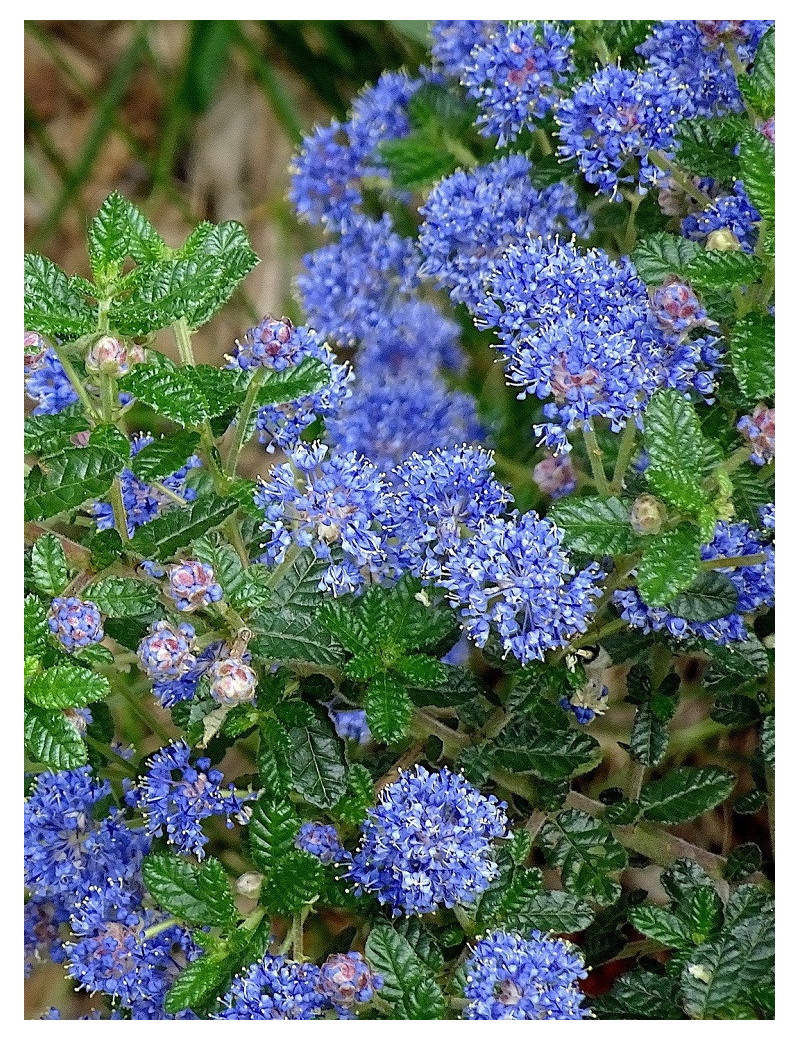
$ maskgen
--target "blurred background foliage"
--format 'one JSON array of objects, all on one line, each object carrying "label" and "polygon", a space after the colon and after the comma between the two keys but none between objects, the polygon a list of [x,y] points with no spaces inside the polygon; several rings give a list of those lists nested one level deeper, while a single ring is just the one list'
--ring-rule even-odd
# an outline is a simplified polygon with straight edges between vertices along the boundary
[{"label": "blurred background foliage", "polygon": [[262,263],[251,273],[234,302],[196,337],[195,349],[203,361],[219,361],[243,330],[269,312],[299,318],[291,287],[303,253],[318,243],[316,232],[297,223],[287,197],[291,156],[303,135],[316,123],[344,116],[355,93],[386,69],[415,68],[426,58],[427,23],[414,21],[27,21],[25,31],[25,248],[50,256],[69,273],[88,274],[84,237],[86,222],[111,190],[117,189],[141,206],[170,244],[181,242],[198,220],[239,220],[245,225]]}]

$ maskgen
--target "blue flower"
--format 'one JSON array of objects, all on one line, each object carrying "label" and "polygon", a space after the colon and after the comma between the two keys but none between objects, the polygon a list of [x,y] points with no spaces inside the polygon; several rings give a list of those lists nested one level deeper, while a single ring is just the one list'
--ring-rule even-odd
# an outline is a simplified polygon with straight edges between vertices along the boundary
[{"label": "blue flower", "polygon": [[281,1019],[308,1020],[318,1018],[330,1005],[327,997],[319,990],[320,970],[315,964],[289,962],[282,956],[274,956],[267,954],[242,975],[236,977],[230,990],[224,998],[224,1009],[215,1017],[219,1019],[250,1020]]},{"label": "blue flower", "polygon": [[210,565],[197,561],[181,561],[181,563],[168,567],[168,591],[179,611],[186,612],[193,612],[221,600],[223,596],[222,588],[215,580],[213,570]]},{"label": "blue flower", "polygon": [[433,42],[431,52],[434,63],[440,65],[446,74],[456,79],[461,79],[469,62],[471,53],[475,47],[485,45],[492,35],[502,30],[502,23],[498,21],[480,20],[440,20],[434,22],[432,28]]},{"label": "blue flower", "polygon": [[59,597],[53,599],[49,608],[48,623],[50,630],[58,639],[66,650],[71,651],[78,650],[98,642],[104,638],[101,614],[96,604],[90,601],[84,601],[76,597]]},{"label": "blue flower", "polygon": [[234,793],[234,784],[229,784],[227,790],[222,787],[223,773],[211,767],[209,758],[198,758],[194,767],[189,764],[191,749],[184,741],[179,741],[161,749],[152,756],[147,773],[125,795],[126,804],[143,812],[147,833],[153,836],[166,835],[167,842],[183,854],[193,853],[201,860],[205,855],[204,846],[209,840],[202,830],[201,821],[211,816],[224,816],[230,829],[234,821],[244,824],[249,821],[250,811],[245,803],[251,795],[241,798]]},{"label": "blue flower", "polygon": [[759,515],[762,525],[765,529],[775,531],[775,503],[769,503],[759,508]]},{"label": "blue flower", "polygon": [[461,330],[458,324],[445,316],[430,303],[416,299],[402,300],[381,316],[373,328],[369,330],[358,353],[359,373],[371,380],[402,375],[408,378],[427,377],[444,370],[462,372],[466,366],[467,360],[460,345]]},{"label": "blue flower", "polygon": [[587,973],[577,947],[565,940],[551,938],[536,929],[525,934],[496,931],[478,941],[464,967],[465,978],[464,995],[469,1001],[463,1018],[474,1020],[568,1020],[589,1018],[589,1009],[582,1007],[583,996],[577,986],[578,980],[586,977]]},{"label": "blue flower", "polygon": [[416,285],[419,260],[413,242],[393,232],[391,218],[385,213],[379,221],[357,216],[337,241],[331,242],[304,257],[304,270],[297,281],[302,303],[312,325],[321,331],[324,336],[344,345],[351,345],[366,338],[371,330],[396,301],[409,296]]},{"label": "blue flower", "polygon": [[449,553],[467,532],[476,532],[482,519],[499,516],[511,496],[492,474],[494,459],[490,453],[479,447],[463,446],[459,448],[438,449],[425,455],[413,454],[393,471],[392,504],[388,511],[387,532],[394,541],[390,551],[393,564],[400,571],[408,570],[415,575],[436,579]]},{"label": "blue flower", "polygon": [[375,992],[383,987],[383,979],[381,975],[373,972],[362,956],[357,952],[331,954],[321,966],[318,986],[320,991],[337,1008],[348,1009],[357,1003],[365,1003],[372,999]]},{"label": "blue flower", "polygon": [[484,136],[497,135],[499,148],[515,140],[524,129],[534,129],[536,121],[546,116],[559,97],[559,89],[573,69],[570,48],[574,40],[571,32],[563,33],[548,22],[525,23],[513,28],[500,24],[487,38],[472,49],[462,80],[470,95],[478,102],[480,113],[478,124]]},{"label": "blue flower", "polygon": [[142,859],[149,848],[149,840],[142,831],[127,828],[118,809],[112,807],[99,819],[94,819],[98,806],[112,795],[109,781],[97,781],[89,766],[73,770],[40,774],[33,792],[25,803],[24,816],[25,846],[24,850],[25,884],[36,896],[53,900],[58,907],[73,905],[90,886],[111,877],[130,881],[138,874]]},{"label": "blue flower", "polygon": [[417,765],[415,772],[401,772],[398,780],[383,789],[378,805],[370,811],[362,827],[362,836],[348,875],[360,891],[373,893],[381,903],[390,907],[394,916],[431,913],[439,907],[472,904],[487,887],[497,872],[493,841],[506,835],[505,805],[491,795],[485,796],[460,776],[445,768],[434,774]]},{"label": "blue flower", "polygon": [[602,568],[594,562],[576,574],[562,543],[564,533],[550,521],[530,512],[519,518],[483,520],[474,538],[462,541],[450,555],[440,584],[447,590],[453,606],[459,608],[465,629],[479,647],[486,645],[492,627],[496,630],[505,653],[510,653],[522,663],[543,659],[547,650],[565,646],[578,634],[585,632],[595,607],[594,600],[601,595]]},{"label": "blue flower", "polygon": [[652,35],[636,50],[647,59],[649,68],[666,78],[675,77],[687,88],[685,116],[715,116],[742,111],[744,107],[735,72],[725,47],[726,38],[734,48],[739,61],[746,67],[751,64],[759,41],[772,22],[766,21],[729,21],[723,22],[666,20],[656,24]]},{"label": "blue flower", "polygon": [[193,652],[195,632],[193,626],[187,623],[182,623],[176,628],[170,621],[162,620],[151,625],[148,634],[140,642],[137,653],[142,668],[150,678],[158,681],[168,679],[179,679],[193,669],[196,663],[196,658]]},{"label": "blue flower", "polygon": [[410,375],[366,377],[356,384],[354,391],[337,416],[328,422],[328,433],[339,451],[364,455],[381,470],[388,471],[414,452],[423,452],[479,440],[482,434],[474,398],[470,395],[448,388],[442,379],[435,376],[418,373],[415,378]]},{"label": "blue flower", "polygon": [[[144,483],[133,474],[132,470],[126,467],[119,476],[122,498],[126,516],[128,535],[132,536],[136,528],[160,515],[166,509],[173,505],[173,501],[159,489]],[[191,456],[181,469],[159,481],[164,488],[188,502],[196,499],[196,490],[184,484],[189,470],[202,466],[198,456]],[[94,502],[92,509],[98,530],[112,529],[115,525],[111,504],[104,502]],[[153,442],[153,438],[147,434],[133,438],[131,445],[131,456],[135,457],[142,449]]]},{"label": "blue flower", "polygon": [[324,864],[331,864],[341,859],[344,852],[338,833],[335,827],[318,822],[304,822],[301,827],[295,839],[295,844],[297,848],[316,857]]},{"label": "blue flower", "polygon": [[[228,649],[220,640],[210,644],[194,658],[194,663],[189,665],[177,678],[161,678],[154,675],[153,695],[163,707],[170,708],[181,701],[191,699],[195,696],[200,679],[207,674],[214,663],[228,655]],[[181,625],[181,629],[192,627],[188,625]],[[188,663],[188,657],[184,663]]]},{"label": "blue flower", "polygon": [[64,959],[65,953],[61,939],[59,926],[69,919],[69,913],[59,900],[44,896],[32,895],[25,904],[24,911],[24,974],[27,979],[34,965],[47,961],[61,963]]},{"label": "blue flower", "polygon": [[523,154],[513,154],[467,172],[460,170],[442,180],[433,188],[420,212],[423,217],[419,242],[424,258],[419,274],[433,278],[438,285],[448,288],[452,299],[475,309],[483,299],[485,281],[492,271],[496,260],[508,245],[531,236],[548,236],[560,231],[570,231],[585,237],[591,232],[591,217],[579,211],[576,191],[567,184],[557,183],[540,191],[534,188],[530,179],[531,162]]},{"label": "blue flower", "polygon": [[741,245],[743,252],[752,253],[756,243],[761,215],[752,205],[741,181],[735,181],[734,186],[734,194],[718,197],[701,212],[688,215],[682,222],[682,232],[685,237],[701,242],[714,232],[724,229],[732,233]]},{"label": "blue flower", "polygon": [[665,608],[647,607],[636,589],[625,589],[614,592],[614,602],[621,610],[621,617],[631,625],[641,629],[646,633],[665,629],[675,638],[684,639],[696,636],[723,645],[730,642],[745,640],[749,637],[744,615],[761,607],[773,605],[775,592],[775,561],[774,548],[766,542],[766,535],[752,531],[746,523],[718,522],[713,540],[701,548],[701,559],[705,561],[764,553],[766,558],[765,562],[750,566],[719,569],[719,573],[728,577],[735,587],[739,598],[737,611],[709,622],[693,622],[673,615]]},{"label": "blue flower", "polygon": [[[620,199],[619,183],[646,186],[657,182],[664,174],[648,158],[650,150],[659,150],[669,154],[673,147],[675,126],[684,114],[686,92],[675,77],[667,77],[652,71],[633,71],[612,65],[601,68],[588,80],[580,84],[571,96],[560,102],[556,114],[561,142],[558,151],[561,156],[575,160],[587,180],[615,200]],[[638,176],[626,171],[632,159],[638,165]]]},{"label": "blue flower", "polygon": [[364,709],[346,709],[336,710],[329,708],[329,715],[338,736],[345,740],[353,740],[362,745],[366,745],[373,739],[366,720],[366,713]]},{"label": "blue flower", "polygon": [[[376,572],[381,567],[385,556],[382,535],[376,528],[376,519],[383,515],[385,484],[380,473],[372,463],[353,452],[327,456],[327,447],[318,443],[299,446],[290,455],[290,462],[274,467],[269,480],[260,486],[253,497],[256,503],[265,513],[265,522],[261,528],[270,535],[264,547],[264,562],[280,564],[290,546],[312,547],[317,558],[330,562],[320,584],[321,589],[338,594],[358,588],[364,582],[359,570],[362,566]],[[344,565],[333,558],[333,549],[341,550],[344,555]]]},{"label": "blue flower", "polygon": [[[91,888],[72,915],[71,928],[77,939],[68,944],[68,974],[91,992],[104,992],[119,1000],[125,1006],[138,1008],[135,1017],[162,1017],[164,997],[180,971],[181,963],[198,956],[199,952],[186,928],[176,923],[148,938],[145,930],[168,919],[165,914],[143,908],[137,896],[117,882]],[[141,1013],[148,1004],[154,1010],[152,1014]]]},{"label": "blue flower", "polygon": [[59,413],[78,401],[78,397],[55,352],[51,348],[47,348],[32,357],[26,357],[26,372],[25,391],[28,397],[38,402],[33,415],[55,414]]}]

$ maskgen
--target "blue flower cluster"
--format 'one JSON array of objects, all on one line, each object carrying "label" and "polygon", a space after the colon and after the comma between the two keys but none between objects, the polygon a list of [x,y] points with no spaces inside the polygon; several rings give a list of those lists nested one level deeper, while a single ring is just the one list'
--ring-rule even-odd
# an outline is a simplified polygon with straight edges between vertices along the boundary
[{"label": "blue flower cluster", "polygon": [[506,249],[487,284],[489,294],[478,309],[478,325],[498,329],[510,383],[523,388],[520,396],[554,397],[542,409],[546,422],[533,429],[556,454],[569,450],[567,432],[586,427],[595,416],[609,420],[612,430],[620,431],[628,417],[639,416],[650,395],[659,386],[672,386],[684,392],[693,388],[707,398],[713,393],[713,374],[720,365],[714,338],[688,339],[686,329],[668,334],[652,310],[647,289],[626,256],[614,263],[603,250],[579,250],[574,244],[528,239]]},{"label": "blue flower cluster", "polygon": [[475,533],[483,519],[499,516],[511,496],[491,474],[495,459],[483,448],[463,446],[459,448],[435,450],[424,455],[413,454],[397,467],[392,475],[394,489],[387,519],[387,531],[392,536],[391,561],[399,573],[407,571],[424,578],[435,580],[440,576],[444,562],[466,533]]},{"label": "blue flower cluster", "polygon": [[585,632],[594,609],[594,600],[600,596],[603,573],[599,565],[593,562],[577,574],[562,544],[563,533],[550,521],[530,512],[510,519],[488,519],[480,521],[474,539],[462,541],[449,556],[440,583],[447,591],[453,606],[459,609],[465,629],[479,648],[485,646],[493,627],[498,634],[504,653],[510,653],[523,664],[544,658],[545,651],[567,645],[577,634]]},{"label": "blue flower cluster", "polygon": [[729,49],[735,53],[737,61],[746,68],[751,64],[759,41],[772,22],[760,20],[750,21],[712,21],[666,20],[656,24],[652,35],[636,49],[648,60],[648,67],[668,81],[676,77],[685,88],[684,116],[716,116],[742,111],[744,107],[735,71],[730,59]]},{"label": "blue flower cluster", "polygon": [[346,231],[363,201],[362,182],[365,177],[385,177],[387,173],[376,151],[382,141],[408,136],[410,128],[406,111],[408,103],[424,81],[410,78],[405,72],[385,72],[373,86],[364,89],[355,100],[348,120],[344,124],[334,119],[328,127],[317,127],[303,141],[301,149],[293,163],[290,196],[299,216],[313,224],[323,223],[333,230]]},{"label": "blue flower cluster", "polygon": [[66,955],[60,933],[60,926],[68,921],[69,913],[62,903],[46,897],[32,895],[25,904],[24,911],[24,974],[27,979],[35,965],[49,960],[55,963],[62,963]]},{"label": "blue flower cluster", "polygon": [[226,790],[222,785],[223,775],[218,769],[212,769],[209,758],[198,758],[194,766],[190,765],[191,748],[183,741],[178,741],[161,749],[152,756],[147,773],[133,786],[126,791],[125,799],[127,806],[142,810],[147,834],[154,836],[165,835],[168,843],[184,854],[192,853],[202,860],[205,854],[204,847],[209,840],[202,830],[202,821],[212,816],[223,816],[229,829],[235,821],[243,825],[249,821],[250,811],[245,803],[251,796],[240,797],[234,793],[234,785],[230,784]]},{"label": "blue flower cluster", "polygon": [[[254,496],[255,503],[264,511],[265,521],[261,528],[269,534],[263,557],[264,562],[280,564],[291,546],[312,547],[316,556],[329,564],[319,583],[320,590],[336,594],[358,590],[364,582],[361,567],[377,573],[382,566],[385,556],[382,533],[376,529],[376,521],[383,516],[385,483],[379,470],[369,461],[353,452],[329,456],[326,446],[317,443],[297,446],[287,463],[274,467],[268,481],[260,485]],[[341,563],[334,559],[334,550],[340,550],[343,557]]]},{"label": "blue flower cluster", "polygon": [[730,246],[736,247],[737,241],[744,252],[752,253],[756,243],[761,215],[752,205],[741,181],[735,181],[733,194],[718,197],[701,212],[688,215],[682,222],[682,232],[685,237],[699,241],[706,241],[713,233],[723,231],[728,233]]},{"label": "blue flower cluster", "polygon": [[453,78],[460,80],[469,61],[471,53],[475,47],[484,46],[494,34],[502,31],[503,25],[500,21],[481,20],[441,20],[433,23],[432,30],[433,41],[431,51],[434,64],[440,66],[446,74]]},{"label": "blue flower cluster", "polygon": [[463,1016],[469,1020],[572,1020],[589,1018],[589,1009],[582,1006],[583,996],[576,984],[588,975],[578,949],[565,940],[551,938],[537,930],[532,930],[529,934],[493,932],[478,941],[464,967],[465,980],[464,995],[469,1002]]},{"label": "blue flower cluster", "polygon": [[515,153],[467,172],[459,171],[441,181],[433,188],[419,213],[424,217],[418,244],[425,259],[419,273],[449,289],[452,301],[464,303],[473,311],[483,301],[484,283],[493,270],[494,263],[508,245],[531,236],[547,236],[567,230],[585,238],[591,232],[592,218],[579,210],[576,192],[569,184],[557,183],[540,191],[534,188],[530,180],[531,162],[525,155]]},{"label": "blue flower cluster", "polygon": [[301,826],[295,840],[296,847],[316,857],[324,864],[330,864],[341,860],[345,854],[336,827],[318,822],[305,822]]},{"label": "blue flower cluster", "polygon": [[176,627],[170,621],[162,620],[151,625],[148,633],[140,642],[137,653],[141,666],[148,676],[155,681],[179,679],[193,668],[196,662],[196,658],[193,652],[195,633],[194,627],[188,623],[182,623]]},{"label": "blue flower cluster", "polygon": [[622,618],[634,627],[640,628],[645,632],[666,630],[675,638],[684,639],[696,636],[721,644],[748,639],[748,632],[743,615],[762,607],[773,605],[775,593],[775,549],[765,541],[765,535],[754,531],[745,523],[718,522],[713,540],[701,548],[701,559],[705,561],[750,555],[765,554],[764,562],[749,566],[720,568],[718,572],[728,577],[735,587],[739,597],[737,611],[718,619],[706,622],[694,622],[673,615],[665,608],[647,607],[635,589],[616,590],[613,600],[620,609]]},{"label": "blue flower cluster", "polygon": [[304,269],[298,278],[297,284],[303,306],[313,326],[321,331],[324,336],[344,346],[352,345],[367,338],[370,332],[393,305],[410,296],[418,282],[419,259],[413,242],[394,231],[388,213],[377,220],[356,215],[338,240],[332,241],[304,257]]},{"label": "blue flower cluster", "polygon": [[460,444],[479,440],[482,432],[479,422],[474,398],[469,394],[449,390],[443,380],[432,374],[385,376],[378,370],[363,377],[336,417],[329,420],[328,432],[338,451],[366,457],[380,470],[386,473],[413,453],[438,448],[449,448]]},{"label": "blue flower cluster", "polygon": [[[667,77],[651,70],[631,71],[612,64],[598,69],[591,78],[578,86],[573,93],[559,104],[556,114],[561,142],[558,153],[565,158],[575,159],[586,180],[614,199],[621,199],[620,184],[631,184],[636,191],[656,182],[663,177],[662,169],[651,161],[650,152],[655,150],[669,156],[673,148],[676,123],[684,115],[685,90],[676,77]],[[635,176],[628,168],[631,161],[637,165],[638,172]]]},{"label": "blue flower cluster", "polygon": [[102,615],[95,603],[72,596],[68,597],[59,596],[52,600],[49,611],[48,622],[50,630],[58,639],[64,648],[70,652],[82,649],[103,639]]},{"label": "blue flower cluster", "polygon": [[571,31],[563,32],[547,22],[536,22],[510,27],[500,24],[472,49],[461,79],[471,97],[477,101],[480,111],[478,125],[485,136],[497,136],[499,148],[515,140],[524,129],[535,129],[536,121],[546,116],[560,96],[559,88],[564,85],[573,68],[570,49],[574,41]]},{"label": "blue flower cluster", "polygon": [[330,955],[322,966],[318,985],[319,989],[340,1012],[340,1017],[357,1003],[365,1003],[371,1000],[377,990],[383,988],[383,979],[381,975],[373,972],[362,956],[357,951]]},{"label": "blue flower cluster", "polygon": [[774,459],[775,455],[775,409],[769,407],[762,402],[757,405],[752,414],[743,416],[737,424],[737,429],[750,442],[752,449],[750,459],[755,465],[762,466]]},{"label": "blue flower cluster", "polygon": [[33,411],[33,415],[56,414],[78,402],[78,397],[62,365],[52,348],[44,348],[43,342],[37,333],[25,333],[25,391],[28,397],[38,403]]},{"label": "blue flower cluster", "polygon": [[319,987],[320,977],[320,968],[313,964],[287,961],[284,957],[267,954],[242,975],[236,977],[230,990],[224,998],[224,1009],[215,1017],[219,1019],[250,1020],[282,1019],[301,1020],[310,1020],[318,1018],[330,1007],[330,1002]]},{"label": "blue flower cluster", "polygon": [[506,835],[505,804],[476,790],[462,776],[444,768],[437,774],[417,765],[415,772],[401,772],[398,780],[383,789],[378,805],[370,812],[362,827],[362,837],[348,873],[359,891],[374,893],[379,902],[390,907],[394,916],[430,913],[441,907],[472,904],[488,886],[497,871],[493,841]]},{"label": "blue flower cluster", "polygon": [[[126,467],[119,476],[122,499],[125,511],[128,534],[132,536],[137,527],[157,517],[174,502],[169,495],[158,488],[144,483],[135,476],[131,469]],[[196,490],[185,483],[189,471],[202,465],[198,456],[191,456],[182,468],[163,479],[160,483],[163,488],[187,502],[193,501],[196,497]],[[98,530],[114,529],[113,507],[108,502],[95,502],[92,508]],[[140,435],[131,441],[131,456],[135,457],[142,449],[154,441],[150,435]]]},{"label": "blue flower cluster", "polygon": [[304,430],[318,418],[325,418],[335,413],[350,392],[352,373],[348,365],[337,364],[329,347],[319,339],[314,332],[305,326],[295,327],[287,317],[276,319],[267,315],[259,325],[247,331],[242,342],[237,342],[231,365],[246,369],[262,367],[276,371],[283,371],[297,365],[306,358],[313,358],[325,364],[329,371],[329,380],[326,386],[314,393],[285,404],[264,406],[258,409],[256,423],[262,443],[267,443],[267,451],[273,451],[275,446],[285,449],[292,447],[299,441]]},{"label": "blue flower cluster", "polygon": [[362,745],[368,744],[373,738],[367,723],[365,709],[337,709],[329,708],[329,715],[338,736],[344,740],[353,740]]},{"label": "blue flower cluster", "polygon": [[373,379],[403,376],[412,379],[422,376],[431,376],[443,371],[462,372],[467,362],[460,344],[460,329],[457,323],[447,318],[431,303],[414,298],[395,303],[367,333],[358,353],[359,369]]}]

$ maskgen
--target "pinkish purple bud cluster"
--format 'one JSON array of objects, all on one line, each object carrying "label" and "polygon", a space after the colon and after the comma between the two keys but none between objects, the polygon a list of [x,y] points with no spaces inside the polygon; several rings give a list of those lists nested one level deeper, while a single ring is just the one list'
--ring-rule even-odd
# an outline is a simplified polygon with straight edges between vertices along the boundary
[{"label": "pinkish purple bud cluster", "polygon": [[318,989],[337,1007],[348,1008],[357,1003],[364,1003],[370,1000],[376,991],[384,986],[382,976],[373,972],[362,956],[356,952],[332,954],[321,967]]},{"label": "pinkish purple bud cluster", "polygon": [[139,363],[144,360],[144,349],[136,344],[129,347],[112,336],[104,336],[95,342],[88,351],[86,358],[86,371],[95,374],[105,374],[116,377],[125,375],[133,364]]},{"label": "pinkish purple bud cluster", "polygon": [[231,657],[213,663],[209,671],[211,695],[220,703],[226,705],[234,705],[253,700],[257,683],[257,676],[253,668],[240,659]]},{"label": "pinkish purple bud cluster", "polygon": [[103,637],[102,617],[96,604],[90,601],[83,601],[76,597],[57,597],[52,600],[49,612],[48,623],[51,631],[59,640],[66,650],[74,651],[100,641]]},{"label": "pinkish purple bud cluster", "polygon": [[181,677],[191,670],[197,661],[193,651],[195,632],[194,627],[187,623],[180,624],[177,629],[168,621],[160,621],[151,626],[149,634],[142,639],[138,649],[138,657],[144,671],[152,680],[176,679]]},{"label": "pinkish purple bud cluster", "polygon": [[749,459],[755,464],[761,466],[773,460],[775,456],[775,408],[769,408],[765,403],[759,403],[751,415],[747,415],[741,418],[737,425],[737,429],[751,442],[752,452]]},{"label": "pinkish purple bud cluster", "polygon": [[554,499],[563,497],[571,493],[577,486],[576,474],[570,454],[566,454],[558,456],[549,455],[535,466],[533,472],[533,479],[542,493]]},{"label": "pinkish purple bud cluster", "polygon": [[674,276],[670,276],[660,287],[650,291],[652,309],[660,325],[668,333],[685,333],[696,327],[708,324],[707,314],[690,286]]},{"label": "pinkish purple bud cluster", "polygon": [[213,570],[210,566],[199,561],[183,561],[179,564],[173,565],[169,568],[169,593],[180,611],[191,612],[219,601],[223,596],[222,588],[215,582]]}]

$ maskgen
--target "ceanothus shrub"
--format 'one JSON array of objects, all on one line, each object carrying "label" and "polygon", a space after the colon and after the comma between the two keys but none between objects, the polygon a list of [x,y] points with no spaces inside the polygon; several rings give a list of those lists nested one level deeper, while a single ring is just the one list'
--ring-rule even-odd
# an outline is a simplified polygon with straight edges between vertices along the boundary
[{"label": "ceanothus shrub", "polygon": [[[202,224],[179,249],[169,248],[144,214],[115,192],[87,228],[92,283],[31,254],[25,262],[26,521],[25,672],[25,967],[52,960],[72,983],[96,995],[96,1017],[120,1019],[756,1019],[772,1017],[774,768],[774,29],[768,21],[513,23],[437,22],[430,69],[386,75],[356,98],[350,118],[310,132],[293,164],[292,203],[326,238],[304,261],[297,288],[307,325],[270,315],[220,349],[225,365],[196,365],[191,342],[258,261],[238,223]],[[241,471],[242,448],[254,438],[263,445],[257,482]],[[177,364],[152,345],[160,329],[173,332]]]}]

